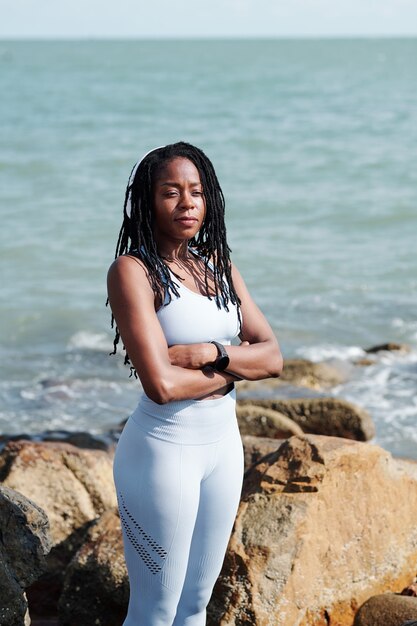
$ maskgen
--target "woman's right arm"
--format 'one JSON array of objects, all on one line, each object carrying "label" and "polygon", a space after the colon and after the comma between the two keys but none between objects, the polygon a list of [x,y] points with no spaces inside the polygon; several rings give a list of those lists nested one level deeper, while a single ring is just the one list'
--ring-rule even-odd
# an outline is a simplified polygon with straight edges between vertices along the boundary
[{"label": "woman's right arm", "polygon": [[118,257],[110,267],[107,280],[109,302],[124,345],[131,361],[139,377],[146,395],[160,405],[175,400],[196,399],[214,392],[237,379],[231,374],[215,371],[211,368],[197,369],[187,369],[172,365],[169,356],[167,343],[155,311],[154,294],[149,282],[145,268],[138,259],[126,255]]}]

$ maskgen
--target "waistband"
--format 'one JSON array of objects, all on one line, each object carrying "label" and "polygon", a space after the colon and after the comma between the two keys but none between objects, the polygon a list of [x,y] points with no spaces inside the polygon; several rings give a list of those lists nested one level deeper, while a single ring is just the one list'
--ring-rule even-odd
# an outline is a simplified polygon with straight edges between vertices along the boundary
[{"label": "waistband", "polygon": [[175,443],[193,445],[214,443],[223,439],[237,422],[235,409],[236,399],[236,392],[234,388],[227,394],[218,398],[206,400],[187,400],[171,402],[163,405],[159,405],[143,394],[140,399],[137,407],[130,417],[138,426],[148,434],[154,437]]}]

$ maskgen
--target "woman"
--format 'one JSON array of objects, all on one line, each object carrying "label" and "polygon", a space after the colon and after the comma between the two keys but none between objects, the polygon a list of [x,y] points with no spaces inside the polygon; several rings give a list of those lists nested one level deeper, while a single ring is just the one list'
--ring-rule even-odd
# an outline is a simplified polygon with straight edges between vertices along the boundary
[{"label": "woman", "polygon": [[[240,379],[254,380],[280,376],[282,360],[277,341],[268,323],[251,298],[237,269],[231,264],[224,220],[224,198],[211,162],[200,149],[182,142],[151,150],[133,169],[126,192],[123,223],[116,250],[116,258],[108,273],[108,296],[116,325],[115,352],[120,336],[126,350],[125,361],[139,377],[144,391],[138,406],[125,425],[116,449],[114,471],[130,586],[129,610],[123,626],[201,626],[205,623],[206,607],[221,568],[240,497],[243,472],[243,453],[236,420],[234,382]],[[230,345],[238,334],[241,345]]]}]

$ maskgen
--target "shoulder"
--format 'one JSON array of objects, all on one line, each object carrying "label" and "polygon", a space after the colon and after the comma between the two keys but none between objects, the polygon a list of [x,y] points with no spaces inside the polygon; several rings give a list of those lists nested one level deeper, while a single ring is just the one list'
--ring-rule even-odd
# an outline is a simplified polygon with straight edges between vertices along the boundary
[{"label": "shoulder", "polygon": [[144,287],[151,289],[148,276],[148,271],[143,263],[137,256],[126,254],[116,258],[110,266],[107,275],[107,283],[110,290],[119,287],[129,287],[134,286],[142,288]]}]

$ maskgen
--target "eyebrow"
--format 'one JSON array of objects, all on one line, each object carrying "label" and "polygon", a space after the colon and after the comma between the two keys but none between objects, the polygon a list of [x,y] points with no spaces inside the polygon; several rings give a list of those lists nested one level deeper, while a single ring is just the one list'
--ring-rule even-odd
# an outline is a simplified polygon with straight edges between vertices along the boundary
[{"label": "eyebrow", "polygon": [[[178,188],[182,186],[181,184],[175,182],[171,182],[167,181],[168,182],[161,183],[161,186],[169,186]],[[190,186],[194,187],[198,186],[202,186],[202,183],[200,182],[194,182],[190,183]]]}]

